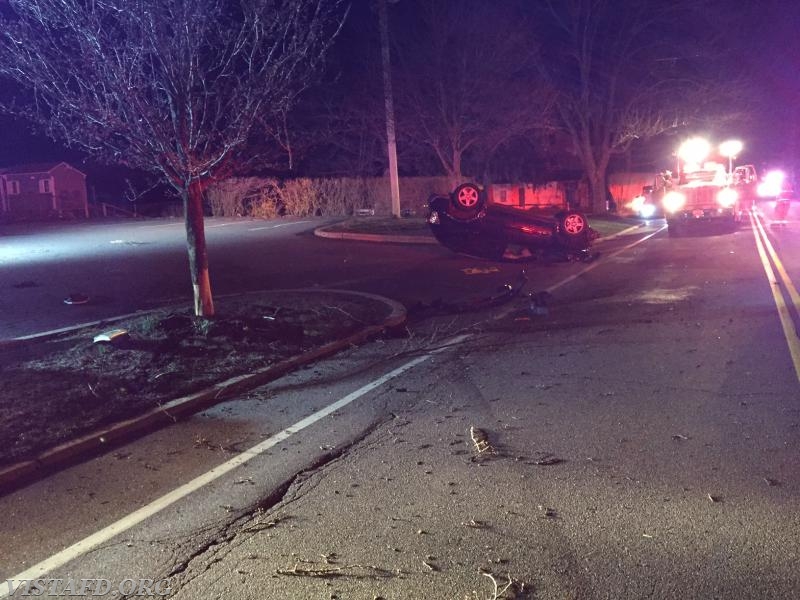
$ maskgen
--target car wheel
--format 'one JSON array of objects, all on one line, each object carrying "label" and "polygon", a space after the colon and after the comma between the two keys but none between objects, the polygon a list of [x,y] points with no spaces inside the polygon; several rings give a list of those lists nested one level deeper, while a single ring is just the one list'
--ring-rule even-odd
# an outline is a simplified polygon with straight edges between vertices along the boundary
[{"label": "car wheel", "polygon": [[451,195],[451,204],[454,209],[451,216],[460,220],[469,220],[475,217],[483,207],[485,203],[485,199],[477,185],[470,183],[466,183],[458,186]]},{"label": "car wheel", "polygon": [[558,214],[557,217],[559,221],[559,238],[563,245],[571,249],[583,249],[588,245],[589,233],[589,228],[587,219],[582,213],[575,211],[567,211]]}]

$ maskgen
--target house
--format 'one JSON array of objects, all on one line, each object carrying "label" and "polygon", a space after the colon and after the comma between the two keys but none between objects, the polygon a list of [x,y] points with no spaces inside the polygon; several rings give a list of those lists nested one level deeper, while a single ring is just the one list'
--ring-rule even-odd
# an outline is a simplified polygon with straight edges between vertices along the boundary
[{"label": "house", "polygon": [[523,209],[554,207],[565,208],[573,201],[574,192],[573,188],[578,184],[571,182],[559,182],[554,181],[538,185],[530,183],[502,184],[492,184],[488,189],[489,201],[495,203]]},{"label": "house", "polygon": [[0,169],[0,214],[14,218],[70,217],[89,217],[89,211],[86,181],[86,175],[65,162],[30,164]]}]

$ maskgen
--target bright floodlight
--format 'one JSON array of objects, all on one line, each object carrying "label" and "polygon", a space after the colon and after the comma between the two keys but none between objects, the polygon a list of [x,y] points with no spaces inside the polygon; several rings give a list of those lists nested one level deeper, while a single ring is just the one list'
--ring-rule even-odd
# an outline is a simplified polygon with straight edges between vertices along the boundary
[{"label": "bright floodlight", "polygon": [[677,212],[685,205],[686,199],[685,195],[676,191],[670,191],[663,197],[662,202],[664,207],[668,212],[673,213]]},{"label": "bright floodlight", "polygon": [[642,218],[648,219],[652,217],[655,213],[656,209],[655,205],[651,204],[645,204],[640,208],[639,213]]},{"label": "bright floodlight", "polygon": [[785,178],[785,174],[783,171],[775,170],[767,173],[764,177],[762,181],[758,186],[757,191],[758,195],[762,197],[777,197],[782,191]]},{"label": "bright floodlight", "polygon": [[694,165],[700,165],[710,152],[711,148],[710,143],[706,140],[702,138],[691,138],[683,142],[678,151],[678,156],[686,163]]},{"label": "bright floodlight", "polygon": [[727,158],[736,158],[741,152],[743,148],[743,143],[738,140],[728,140],[720,144],[719,148],[721,155]]},{"label": "bright floodlight", "polygon": [[738,198],[738,194],[735,189],[729,188],[722,188],[717,194],[717,200],[720,205],[726,208],[729,208],[734,206]]}]

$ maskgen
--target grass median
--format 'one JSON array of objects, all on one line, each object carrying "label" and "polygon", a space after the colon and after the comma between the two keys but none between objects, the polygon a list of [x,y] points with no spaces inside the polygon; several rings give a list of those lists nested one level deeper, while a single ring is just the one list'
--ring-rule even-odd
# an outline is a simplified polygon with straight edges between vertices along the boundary
[{"label": "grass median", "polygon": [[[423,236],[431,236],[429,227],[424,217],[397,218],[389,216],[376,216],[372,217],[354,217],[336,224],[326,229],[331,232],[382,235]],[[591,227],[599,233],[601,238],[616,234],[641,223],[639,219],[611,216],[597,216],[589,215],[588,219]]]}]

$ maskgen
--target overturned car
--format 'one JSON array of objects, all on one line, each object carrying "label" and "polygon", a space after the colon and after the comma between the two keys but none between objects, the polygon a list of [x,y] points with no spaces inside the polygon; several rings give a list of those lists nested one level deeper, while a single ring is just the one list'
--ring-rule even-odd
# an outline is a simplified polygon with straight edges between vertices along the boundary
[{"label": "overturned car", "polygon": [[[592,241],[598,236],[589,226],[585,215],[575,210],[544,211],[540,210],[525,210],[487,203],[485,193],[476,184],[466,183],[458,186],[449,196],[433,195],[428,200],[428,222],[434,236],[441,244],[455,252],[495,260],[523,258],[527,257],[569,260],[586,260],[592,257],[589,251]],[[517,252],[509,251],[516,246]]]}]

